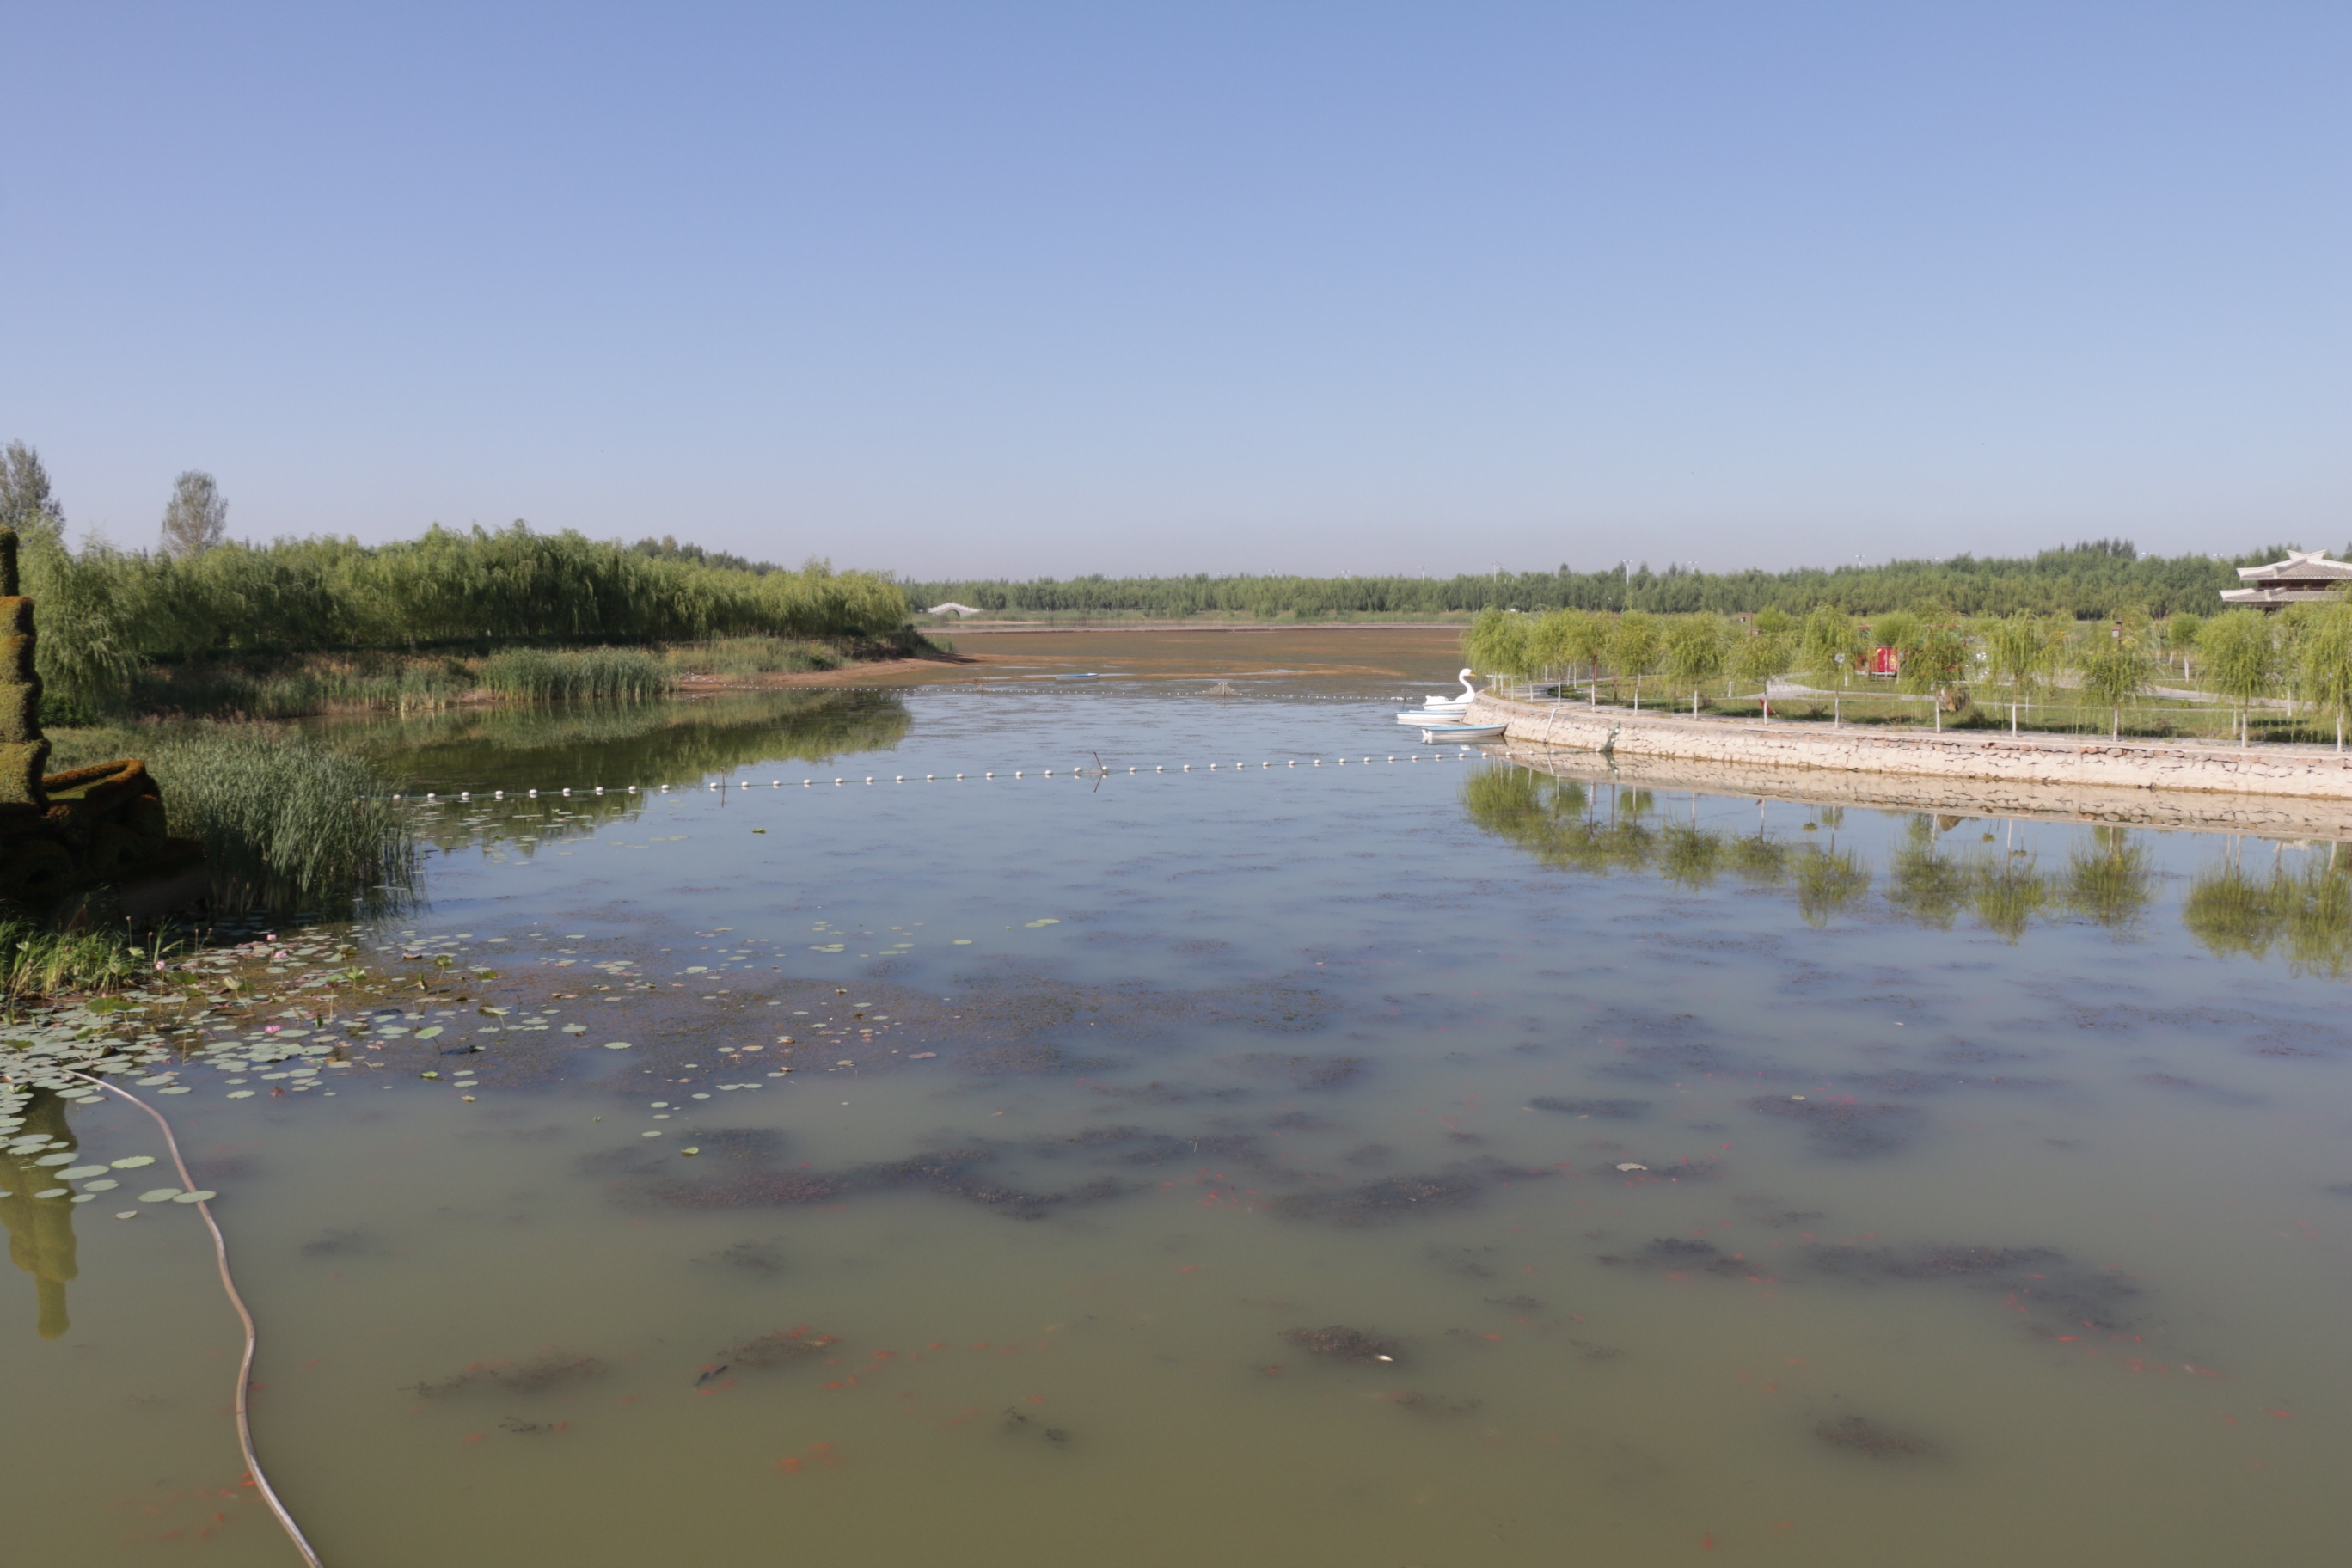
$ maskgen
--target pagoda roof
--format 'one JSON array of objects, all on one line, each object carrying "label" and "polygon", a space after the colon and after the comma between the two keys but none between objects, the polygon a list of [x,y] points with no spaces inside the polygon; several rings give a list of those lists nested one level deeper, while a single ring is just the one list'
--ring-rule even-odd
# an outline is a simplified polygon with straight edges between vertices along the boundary
[{"label": "pagoda roof", "polygon": [[2329,559],[2325,551],[2290,552],[2284,560],[2258,566],[2240,567],[2235,570],[2242,581],[2251,584],[2280,584],[2313,582],[2326,584],[2352,581],[2352,563]]}]

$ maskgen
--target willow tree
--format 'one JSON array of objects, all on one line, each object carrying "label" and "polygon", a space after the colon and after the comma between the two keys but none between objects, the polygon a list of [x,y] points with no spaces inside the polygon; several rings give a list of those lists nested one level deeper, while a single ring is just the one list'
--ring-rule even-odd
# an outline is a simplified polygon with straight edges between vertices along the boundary
[{"label": "willow tree", "polygon": [[1463,645],[1465,658],[1474,669],[1492,677],[1524,674],[1528,666],[1529,618],[1521,613],[1491,608],[1482,611],[1465,630]]},{"label": "willow tree", "polygon": [[2203,618],[2192,613],[2183,612],[2169,616],[2163,625],[2163,646],[2168,658],[2179,659],[2183,679],[2189,679],[2192,676],[2191,659],[2199,651],[2199,639],[2205,623]]},{"label": "willow tree", "polygon": [[1607,617],[1584,610],[1565,610],[1558,613],[1561,620],[1555,635],[1558,647],[1572,661],[1584,664],[1588,671],[1589,702],[1597,705],[1598,668],[1609,647],[1612,627]]},{"label": "willow tree", "polygon": [[2019,731],[2019,708],[2044,685],[2056,665],[2063,632],[2039,617],[2022,611],[2004,619],[1991,623],[1983,638],[1990,678],[1997,683],[2009,686],[2011,691],[2011,711],[2012,734]]},{"label": "willow tree", "polygon": [[2278,646],[2270,618],[2252,609],[2236,606],[2205,624],[2199,634],[2198,647],[2205,664],[2207,681],[2213,690],[2237,703],[2240,744],[2249,742],[2248,707],[2270,692],[2278,673]]},{"label": "willow tree", "polygon": [[1935,729],[1940,733],[1942,714],[1948,704],[1956,712],[1966,698],[1964,683],[1971,652],[1969,641],[1962,628],[1949,617],[1937,612],[1923,612],[1906,616],[1900,640],[1894,643],[1899,660],[1899,681],[1906,689],[1930,696]]},{"label": "willow tree", "polygon": [[1787,672],[1795,663],[1795,649],[1789,631],[1779,626],[1768,626],[1760,616],[1755,627],[1748,636],[1738,640],[1731,658],[1732,673],[1736,679],[1759,682],[1762,717],[1769,719],[1769,680]]},{"label": "willow tree", "polygon": [[1645,612],[1630,611],[1619,616],[1612,632],[1609,644],[1611,661],[1618,677],[1632,676],[1634,682],[1633,710],[1640,711],[1641,679],[1655,668],[1665,646],[1664,629],[1658,617]]},{"label": "willow tree", "polygon": [[1606,629],[1600,618],[1587,610],[1566,608],[1549,612],[1537,618],[1528,634],[1530,658],[1546,671],[1557,668],[1561,673],[1563,684],[1575,666],[1593,664],[1606,640]]},{"label": "willow tree", "polygon": [[2343,752],[2346,713],[2352,709],[2352,602],[2336,600],[2322,606],[2310,618],[2297,648],[2295,684],[2298,695],[2319,710],[2334,715],[2336,751]]},{"label": "willow tree", "polygon": [[1833,699],[1833,722],[1842,723],[1842,699],[1852,672],[1863,664],[1869,647],[1861,627],[1849,616],[1832,605],[1820,605],[1806,616],[1798,634],[1797,665],[1813,679],[1835,682],[1839,695]]},{"label": "willow tree", "polygon": [[1695,717],[1699,710],[1700,686],[1722,674],[1727,666],[1731,639],[1728,626],[1721,616],[1708,611],[1677,617],[1669,626],[1665,637],[1665,669],[1670,678],[1692,683],[1692,712]]},{"label": "willow tree", "polygon": [[2139,638],[2119,622],[2104,632],[2094,636],[2074,661],[2084,689],[2111,710],[2111,740],[2119,738],[2121,706],[2146,689],[2149,682],[2149,661]]}]

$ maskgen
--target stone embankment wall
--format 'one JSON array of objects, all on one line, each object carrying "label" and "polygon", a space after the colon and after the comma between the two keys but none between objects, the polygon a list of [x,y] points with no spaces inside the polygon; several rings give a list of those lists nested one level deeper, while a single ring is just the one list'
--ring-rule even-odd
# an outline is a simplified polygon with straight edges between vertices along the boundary
[{"label": "stone embankment wall", "polygon": [[1622,757],[1670,758],[1748,770],[1761,768],[1909,775],[2106,793],[2150,790],[2352,802],[2352,755],[2315,749],[2023,737],[1978,731],[1894,732],[1818,722],[1719,719],[1583,706],[1572,700],[1554,706],[1480,695],[1464,722],[1505,725],[1511,742],[1611,753]]}]

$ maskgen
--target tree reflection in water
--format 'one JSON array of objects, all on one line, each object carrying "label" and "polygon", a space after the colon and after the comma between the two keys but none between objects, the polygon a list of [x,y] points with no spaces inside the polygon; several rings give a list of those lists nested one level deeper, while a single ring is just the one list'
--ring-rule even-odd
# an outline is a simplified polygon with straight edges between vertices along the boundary
[{"label": "tree reflection in water", "polygon": [[2235,853],[2195,877],[2183,905],[2183,921],[2199,942],[2218,956],[2263,959],[2277,950],[2285,959],[2292,973],[2341,979],[2352,977],[2352,862],[2342,859],[2331,845],[2327,856],[2311,858],[2298,871],[2285,868],[2283,853],[2275,854],[2271,867],[2249,872]]},{"label": "tree reflection in water", "polygon": [[[41,1198],[36,1194],[67,1187],[58,1177],[58,1163],[37,1164],[37,1160],[73,1151],[77,1146],[63,1100],[48,1091],[38,1091],[27,1110],[24,1122],[0,1148],[0,1221],[8,1232],[10,1261],[35,1278],[38,1308],[37,1332],[45,1340],[61,1339],[68,1330],[66,1287],[77,1275],[74,1206],[66,1196]],[[47,1143],[34,1147],[34,1140],[46,1137]]]},{"label": "tree reflection in water", "polygon": [[[1808,827],[1829,830],[1827,845],[1797,844],[1769,832],[1760,802],[1755,831],[1729,832],[1697,825],[1697,795],[1654,827],[1643,820],[1661,810],[1652,791],[1595,786],[1517,767],[1496,767],[1473,774],[1461,788],[1471,821],[1555,868],[1596,875],[1648,870],[1682,888],[1706,889],[1728,872],[1758,886],[1790,889],[1801,918],[1816,928],[1858,910],[1873,889],[1874,873],[1866,858],[1835,841],[1846,816],[1843,807],[1820,806]],[[1958,850],[1945,842],[1953,830],[1978,818],[1920,815],[1906,819],[1882,889],[1886,904],[1901,916],[1936,929],[1949,929],[1964,912],[1979,926],[2015,944],[2035,921],[2076,915],[2126,937],[2136,931],[2153,898],[2153,857],[2123,827],[2101,826],[2070,853],[2064,872],[2053,874],[2032,851],[1984,843]],[[2352,971],[2352,861],[2347,873],[2259,886],[2230,868],[2215,874],[2190,925],[2205,920],[2217,950],[2259,954],[2276,944],[2300,967],[2328,974]]]}]

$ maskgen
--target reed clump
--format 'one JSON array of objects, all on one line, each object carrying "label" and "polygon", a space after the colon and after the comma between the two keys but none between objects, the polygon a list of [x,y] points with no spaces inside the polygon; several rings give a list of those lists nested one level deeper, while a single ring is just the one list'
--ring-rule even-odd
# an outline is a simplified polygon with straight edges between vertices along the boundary
[{"label": "reed clump", "polygon": [[743,678],[772,674],[821,671],[841,668],[846,661],[840,652],[824,644],[805,640],[760,637],[722,637],[669,648],[665,655],[670,667],[680,673]]},{"label": "reed clump", "polygon": [[258,724],[193,723],[59,731],[51,766],[70,767],[120,756],[141,756],[161,787],[171,834],[195,839],[205,847],[215,912],[363,909],[394,907],[413,891],[417,864],[416,842],[404,817],[389,801],[390,784],[357,757],[324,748],[295,730]]},{"label": "reed clump", "polygon": [[578,649],[513,648],[490,656],[481,667],[481,685],[494,695],[506,700],[551,702],[637,701],[665,695],[675,685],[675,675],[659,656],[640,648],[602,647]]}]

